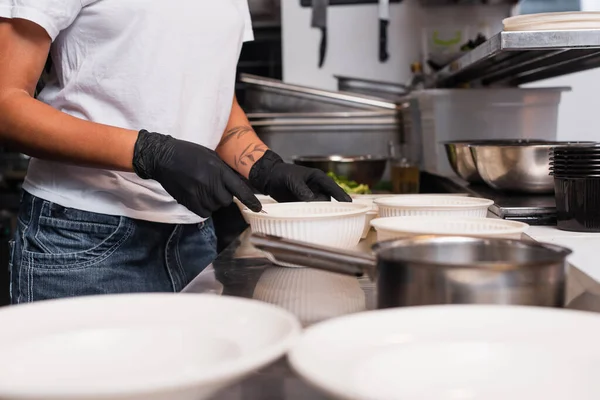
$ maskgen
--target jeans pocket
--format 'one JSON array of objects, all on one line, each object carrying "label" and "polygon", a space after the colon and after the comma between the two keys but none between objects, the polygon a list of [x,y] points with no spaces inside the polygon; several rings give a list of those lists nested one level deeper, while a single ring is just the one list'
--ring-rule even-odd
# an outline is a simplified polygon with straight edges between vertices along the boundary
[{"label": "jeans pocket", "polygon": [[85,267],[105,259],[117,249],[129,236],[134,227],[127,218],[93,213],[64,207],[45,201],[42,206],[38,217],[26,228],[24,236],[24,253],[32,267],[41,268],[62,268]]}]

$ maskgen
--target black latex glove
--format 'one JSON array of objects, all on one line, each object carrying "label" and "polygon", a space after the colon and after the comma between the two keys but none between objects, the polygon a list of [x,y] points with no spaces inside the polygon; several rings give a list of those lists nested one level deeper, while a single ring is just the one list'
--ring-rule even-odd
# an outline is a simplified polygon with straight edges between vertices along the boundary
[{"label": "black latex glove", "polygon": [[323,171],[296,165],[284,163],[282,159],[275,153],[270,150],[252,166],[249,176],[250,184],[262,193],[270,196],[279,202],[307,201],[330,201],[331,197],[341,202],[352,202],[351,198],[334,180],[327,176]]},{"label": "black latex glove", "polygon": [[133,167],[136,174],[144,179],[153,179],[159,182],[163,187],[176,201],[203,218],[207,218],[215,211],[232,203],[234,195],[250,209],[258,213],[262,208],[261,203],[254,195],[250,187],[211,150],[202,146],[158,133],[152,133],[142,129],[135,144],[133,163]]}]

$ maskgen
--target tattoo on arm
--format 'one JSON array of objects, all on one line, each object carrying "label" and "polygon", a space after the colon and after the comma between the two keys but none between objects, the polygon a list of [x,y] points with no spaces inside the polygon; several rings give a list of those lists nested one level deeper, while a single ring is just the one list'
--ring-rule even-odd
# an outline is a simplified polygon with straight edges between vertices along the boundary
[{"label": "tattoo on arm", "polygon": [[226,131],[221,140],[219,145],[221,146],[234,139],[239,139],[245,135],[246,134],[251,132],[255,132],[251,126],[237,126]]},{"label": "tattoo on arm", "polygon": [[263,154],[267,151],[267,147],[263,144],[251,143],[243,150],[239,156],[234,156],[234,163],[237,169],[240,165],[247,166],[249,162],[254,163],[259,156]]}]

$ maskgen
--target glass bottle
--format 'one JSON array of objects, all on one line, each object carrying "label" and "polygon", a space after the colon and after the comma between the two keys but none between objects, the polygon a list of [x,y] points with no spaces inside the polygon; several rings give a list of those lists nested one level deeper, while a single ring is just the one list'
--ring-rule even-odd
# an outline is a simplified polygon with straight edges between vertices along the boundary
[{"label": "glass bottle", "polygon": [[[392,190],[394,194],[418,194],[420,189],[420,171],[418,165],[411,157],[407,150],[406,144],[396,145],[390,141],[389,146]],[[399,146],[400,152],[396,151]]]}]

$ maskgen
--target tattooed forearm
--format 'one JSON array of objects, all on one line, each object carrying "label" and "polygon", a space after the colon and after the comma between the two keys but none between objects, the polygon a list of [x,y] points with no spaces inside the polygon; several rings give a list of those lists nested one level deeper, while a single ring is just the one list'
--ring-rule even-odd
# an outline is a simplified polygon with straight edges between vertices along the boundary
[{"label": "tattooed forearm", "polygon": [[230,129],[225,132],[221,140],[219,145],[222,146],[228,142],[234,139],[239,139],[246,134],[254,131],[251,126],[237,126]]},{"label": "tattooed forearm", "polygon": [[261,156],[267,151],[267,146],[261,143],[251,143],[241,152],[239,156],[237,154],[234,158],[234,163],[236,168],[239,168],[239,165],[246,166],[250,163],[254,163]]}]

